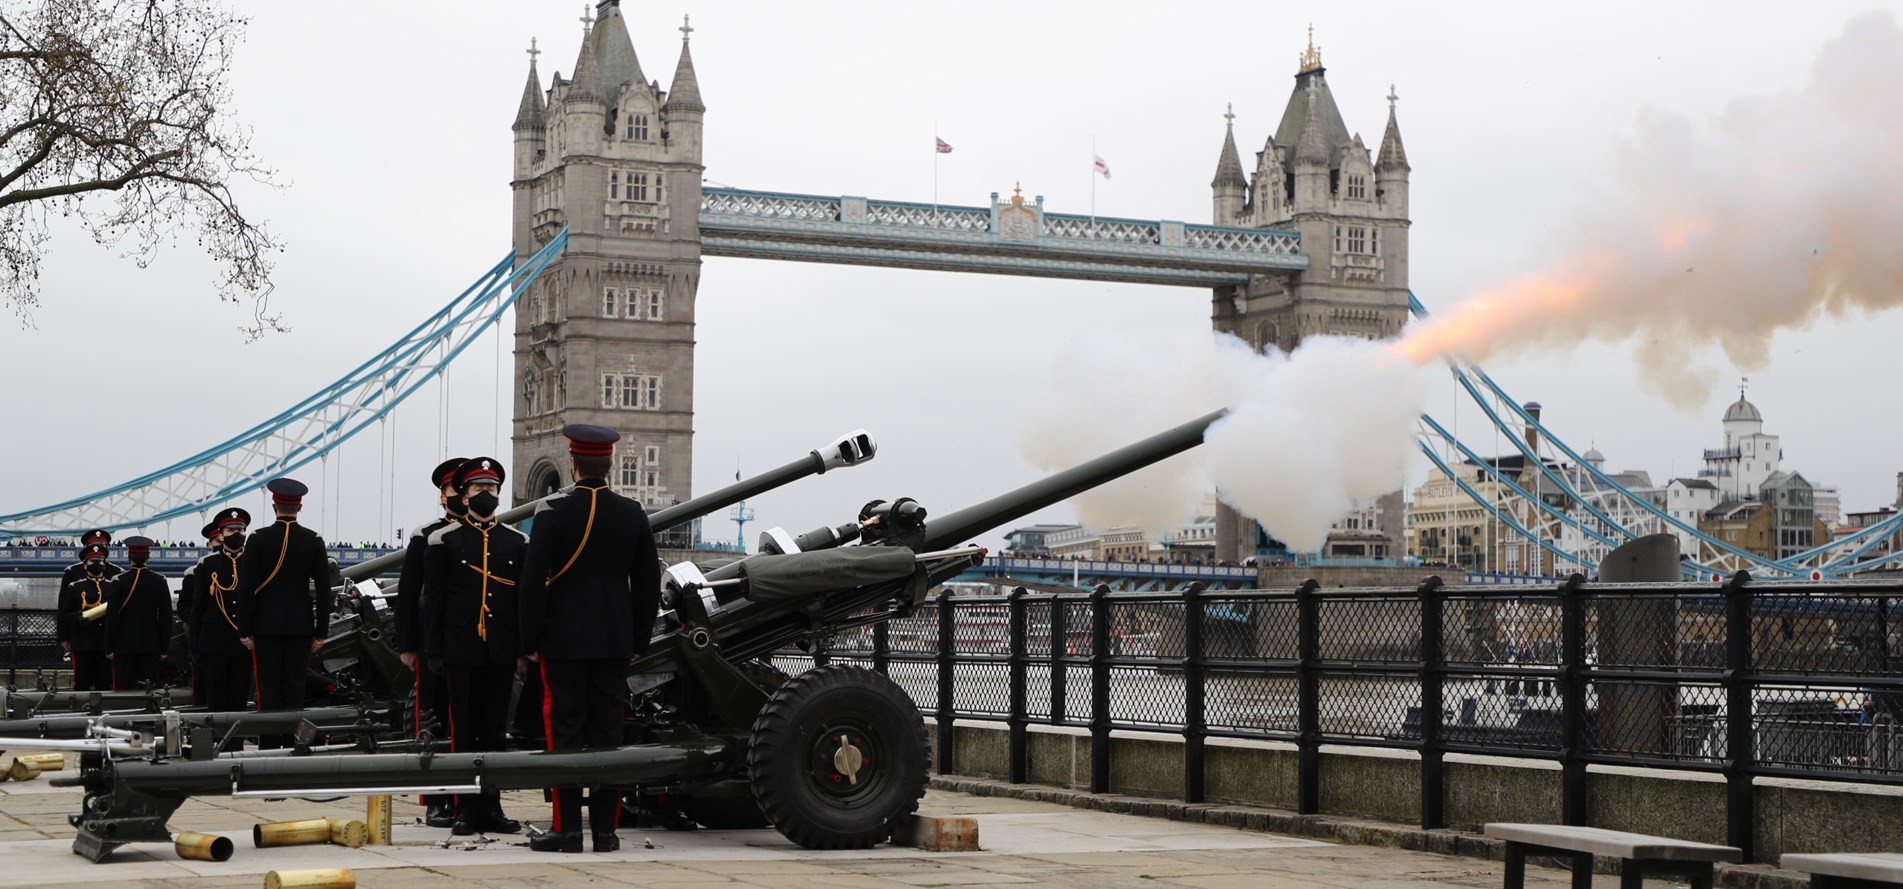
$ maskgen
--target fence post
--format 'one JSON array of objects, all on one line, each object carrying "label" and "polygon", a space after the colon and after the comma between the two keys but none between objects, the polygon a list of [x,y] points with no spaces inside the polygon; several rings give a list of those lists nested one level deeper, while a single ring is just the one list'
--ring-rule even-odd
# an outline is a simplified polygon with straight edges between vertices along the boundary
[{"label": "fence post", "polygon": [[1101,584],[1090,593],[1092,628],[1092,646],[1090,658],[1091,680],[1091,717],[1090,724],[1091,748],[1091,793],[1107,793],[1110,786],[1110,741],[1109,664],[1110,612],[1108,600],[1109,585]]},{"label": "fence post", "polygon": [[871,656],[871,663],[872,669],[879,673],[889,675],[890,651],[889,628],[889,621],[880,621],[873,626],[873,646]]},{"label": "fence post", "polygon": [[1726,620],[1726,665],[1723,684],[1726,696],[1726,754],[1723,767],[1727,788],[1726,828],[1727,844],[1742,849],[1744,862],[1754,862],[1755,813],[1753,781],[1755,764],[1753,704],[1753,640],[1748,572],[1742,570],[1733,574],[1723,585]]},{"label": "fence post", "polygon": [[1009,710],[1007,719],[1008,733],[1008,778],[1011,783],[1024,783],[1028,778],[1028,724],[1027,689],[1028,657],[1027,622],[1025,597],[1028,592],[1020,585],[1011,591],[1007,599],[1009,639]]},{"label": "fence post", "polygon": [[1587,825],[1589,816],[1586,764],[1589,743],[1586,716],[1587,665],[1585,660],[1584,575],[1575,572],[1562,582],[1558,590],[1561,619],[1560,663],[1558,671],[1561,700],[1561,805],[1562,823],[1569,825]]},{"label": "fence post", "polygon": [[1320,683],[1319,604],[1316,594],[1320,586],[1317,580],[1308,579],[1295,592],[1298,622],[1298,654],[1297,677],[1298,705],[1298,763],[1297,814],[1318,814],[1320,810],[1319,797],[1319,750],[1321,735],[1319,715]]},{"label": "fence post", "polygon": [[1191,582],[1183,592],[1184,608],[1184,646],[1183,669],[1185,692],[1185,715],[1183,732],[1185,781],[1184,785],[1185,803],[1203,803],[1206,795],[1205,744],[1206,732],[1204,628],[1205,604],[1202,597],[1207,588],[1201,581]]},{"label": "fence post", "polygon": [[952,588],[942,588],[938,603],[937,695],[936,727],[937,749],[937,774],[953,774],[955,666],[956,624]]},{"label": "fence post", "polygon": [[1445,789],[1444,746],[1442,735],[1444,715],[1445,650],[1443,631],[1446,599],[1440,576],[1430,576],[1417,588],[1421,618],[1420,676],[1422,705],[1420,710],[1421,756],[1421,826],[1425,831],[1446,827],[1444,801]]},{"label": "fence post", "polygon": [[1053,593],[1051,598],[1050,631],[1050,696],[1051,706],[1050,725],[1060,725],[1064,723],[1067,715],[1068,664],[1065,660],[1070,654],[1067,614],[1068,609],[1061,595]]},{"label": "fence post", "polygon": [[9,627],[10,631],[8,681],[10,687],[17,685],[17,673],[19,662],[18,648],[19,638],[19,606],[16,602],[10,604]]}]

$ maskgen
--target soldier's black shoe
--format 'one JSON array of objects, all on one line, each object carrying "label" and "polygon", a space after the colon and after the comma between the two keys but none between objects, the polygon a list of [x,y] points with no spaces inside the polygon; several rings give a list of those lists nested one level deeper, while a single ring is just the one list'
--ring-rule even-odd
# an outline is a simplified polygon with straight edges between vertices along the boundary
[{"label": "soldier's black shoe", "polygon": [[477,816],[469,816],[456,819],[451,826],[451,834],[457,836],[467,836],[475,834],[478,829],[475,822],[471,819]]},{"label": "soldier's black shoe", "polygon": [[617,851],[621,845],[620,839],[616,833],[595,833],[592,838],[593,842],[592,851],[598,853]]},{"label": "soldier's black shoe", "polygon": [[548,852],[581,853],[582,834],[578,831],[560,833],[550,832],[531,837],[528,844],[531,851]]},{"label": "soldier's black shoe", "polygon": [[427,808],[424,822],[428,827],[437,828],[452,828],[456,821],[452,805],[446,803],[432,802]]},{"label": "soldier's black shoe", "polygon": [[514,834],[521,832],[522,826],[519,821],[507,817],[500,808],[498,804],[472,817],[477,830],[487,833]]}]

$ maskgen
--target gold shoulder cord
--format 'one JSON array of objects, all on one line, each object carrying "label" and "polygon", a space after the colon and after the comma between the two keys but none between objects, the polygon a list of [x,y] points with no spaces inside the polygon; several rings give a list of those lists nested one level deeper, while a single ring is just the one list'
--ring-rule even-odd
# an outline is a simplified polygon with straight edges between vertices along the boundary
[{"label": "gold shoulder cord", "polygon": [[478,567],[465,560],[462,564],[481,575],[482,583],[479,595],[479,610],[477,628],[479,639],[487,640],[486,621],[490,613],[488,585],[491,580],[501,585],[513,587],[517,584],[514,580],[496,576],[489,569],[489,528],[482,528],[470,523],[469,527],[483,534],[483,550],[482,565]]},{"label": "gold shoulder cord", "polygon": [[85,594],[82,590],[81,597],[81,612],[103,603],[105,599],[105,593],[100,581],[90,578],[86,578],[94,585],[96,598],[88,602]]},{"label": "gold shoulder cord", "polygon": [[143,566],[134,566],[134,574],[130,582],[128,594],[124,602],[120,604],[122,613],[130,604],[138,589],[143,570]]},{"label": "gold shoulder cord", "polygon": [[586,488],[591,495],[589,511],[582,538],[575,551],[562,568],[549,577],[548,583],[552,584],[567,572],[576,562],[587,545],[596,513],[599,492],[606,487],[605,486]]},{"label": "gold shoulder cord", "polygon": [[237,568],[237,560],[228,553],[224,553],[225,557],[231,562],[232,570],[232,583],[228,585],[220,584],[215,569],[209,571],[211,582],[211,588],[213,599],[217,605],[221,614],[234,631],[238,630],[235,621],[230,615],[225,602],[223,593],[236,590]]},{"label": "gold shoulder cord", "polygon": [[286,526],[284,533],[279,555],[277,561],[269,575],[257,586],[260,592],[271,583],[279,573],[287,553],[291,521],[280,519],[278,523]]}]

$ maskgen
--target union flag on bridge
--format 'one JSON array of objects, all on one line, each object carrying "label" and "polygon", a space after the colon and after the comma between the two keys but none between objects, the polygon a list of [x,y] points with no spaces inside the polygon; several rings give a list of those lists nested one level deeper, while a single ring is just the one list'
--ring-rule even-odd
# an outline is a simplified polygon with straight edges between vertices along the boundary
[{"label": "union flag on bridge", "polygon": [[953,152],[953,146],[941,138],[935,137],[935,149],[938,154],[948,154]]}]

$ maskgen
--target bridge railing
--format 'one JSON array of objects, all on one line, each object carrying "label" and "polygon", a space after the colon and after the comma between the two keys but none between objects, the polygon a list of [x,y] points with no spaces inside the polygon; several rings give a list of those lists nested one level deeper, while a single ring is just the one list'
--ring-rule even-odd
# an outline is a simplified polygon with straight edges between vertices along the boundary
[{"label": "bridge railing", "polygon": [[[1562,809],[1571,823],[1584,823],[1588,764],[1703,772],[1724,776],[1730,798],[1729,843],[1750,847],[1753,778],[1776,776],[1903,785],[1903,584],[1733,582],[1720,585],[1589,585],[1575,579],[1547,589],[1445,586],[1431,580],[1418,588],[1212,591],[1197,585],[1183,592],[969,595],[944,592],[913,615],[843,637],[819,659],[864,664],[890,674],[938,724],[937,771],[955,774],[954,724],[997,721],[1007,729],[1011,781],[1026,781],[1027,731],[1032,724],[1075,727],[1090,734],[1092,790],[1108,790],[1111,731],[1175,734],[1182,738],[1187,802],[1204,802],[1204,746],[1209,737],[1286,741],[1298,750],[1297,796],[1303,813],[1320,812],[1322,745],[1398,749],[1419,754],[1422,827],[1446,826],[1445,756],[1450,753],[1551,760],[1560,764]],[[791,670],[813,663],[813,655],[788,651],[779,658]]]}]

